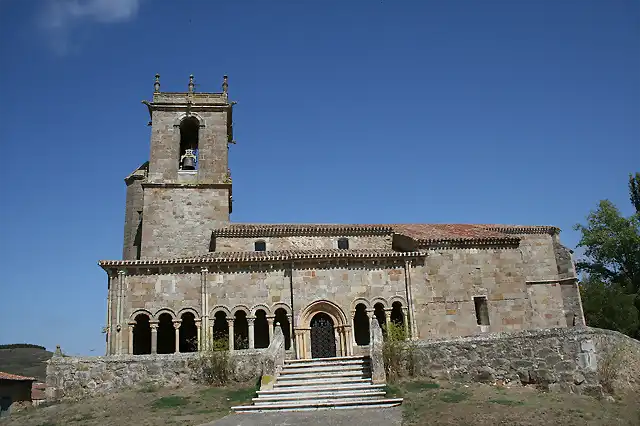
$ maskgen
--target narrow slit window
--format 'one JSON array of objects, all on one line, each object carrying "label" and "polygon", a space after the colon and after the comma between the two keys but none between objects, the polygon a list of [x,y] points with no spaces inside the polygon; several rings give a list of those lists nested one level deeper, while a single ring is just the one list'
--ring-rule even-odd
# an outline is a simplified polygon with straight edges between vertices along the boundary
[{"label": "narrow slit window", "polygon": [[474,297],[475,311],[477,323],[479,325],[489,325],[489,319],[487,299],[486,297]]},{"label": "narrow slit window", "polygon": [[259,240],[254,243],[254,250],[257,251],[262,251],[260,252],[266,251],[266,242],[262,240]]},{"label": "narrow slit window", "polygon": [[349,249],[349,242],[348,238],[339,238],[338,241],[338,249],[345,250]]}]

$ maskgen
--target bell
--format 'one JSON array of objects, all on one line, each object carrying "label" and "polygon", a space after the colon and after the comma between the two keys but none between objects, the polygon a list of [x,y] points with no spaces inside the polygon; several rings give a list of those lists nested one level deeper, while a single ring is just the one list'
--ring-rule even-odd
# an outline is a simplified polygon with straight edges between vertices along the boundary
[{"label": "bell", "polygon": [[181,158],[182,164],[182,170],[195,170],[196,168],[196,156],[193,149],[187,149],[186,148],[185,153]]},{"label": "bell", "polygon": [[195,160],[196,159],[191,156],[185,156],[183,160],[182,169],[185,170],[195,170]]}]

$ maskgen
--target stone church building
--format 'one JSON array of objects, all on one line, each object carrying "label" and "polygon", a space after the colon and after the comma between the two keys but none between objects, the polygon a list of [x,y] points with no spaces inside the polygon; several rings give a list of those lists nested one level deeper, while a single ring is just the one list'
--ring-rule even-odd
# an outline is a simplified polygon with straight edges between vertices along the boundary
[{"label": "stone church building", "polygon": [[425,340],[482,333],[585,325],[571,253],[560,241],[558,228],[551,226],[529,226],[466,224],[232,224],[232,182],[228,167],[229,146],[234,143],[232,114],[234,103],[229,100],[226,75],[220,93],[196,93],[192,75],[186,92],[163,92],[157,75],[152,101],[144,101],[149,110],[151,131],[150,158],[127,178],[123,259],[98,262],[108,274],[107,318],[107,355],[192,352],[213,342],[236,351],[267,348],[276,322],[282,326],[289,355],[300,359],[364,354],[369,344],[369,321],[375,317],[384,329],[392,322],[410,338]]}]

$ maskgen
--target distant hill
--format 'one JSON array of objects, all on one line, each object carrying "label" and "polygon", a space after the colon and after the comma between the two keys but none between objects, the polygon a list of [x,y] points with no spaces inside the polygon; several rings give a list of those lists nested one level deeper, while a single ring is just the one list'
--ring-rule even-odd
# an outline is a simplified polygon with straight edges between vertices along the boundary
[{"label": "distant hill", "polygon": [[6,344],[0,346],[0,371],[31,377],[34,377],[43,382],[46,380],[46,361],[52,357],[53,353],[46,350],[46,348],[38,345],[26,344]]}]

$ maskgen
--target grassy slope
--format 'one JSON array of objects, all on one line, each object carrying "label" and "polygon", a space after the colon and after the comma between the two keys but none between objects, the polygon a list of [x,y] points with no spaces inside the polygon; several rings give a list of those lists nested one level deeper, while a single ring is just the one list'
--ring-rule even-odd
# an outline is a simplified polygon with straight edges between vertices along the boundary
[{"label": "grassy slope", "polygon": [[403,409],[404,425],[457,425],[490,426],[503,424],[513,426],[537,426],[541,425],[640,426],[640,395],[627,395],[614,402],[609,402],[591,397],[569,394],[543,392],[529,387],[517,387],[509,388],[477,384],[464,385],[445,383],[440,384],[422,381],[409,381],[389,388],[390,394],[404,397]]},{"label": "grassy slope", "polygon": [[46,361],[52,357],[53,353],[37,347],[31,348],[0,348],[0,371],[31,377],[35,377],[41,381],[46,381]]},{"label": "grassy slope", "polygon": [[[528,388],[503,388],[480,384],[460,385],[445,383],[439,384],[421,381],[410,381],[388,388],[391,396],[396,395],[404,397],[403,412],[405,425],[493,426],[498,425],[521,426],[559,425],[602,426],[640,426],[640,394],[613,402],[602,401],[591,397],[556,393],[547,393]],[[69,402],[43,407],[38,407],[16,413],[6,422],[6,426],[48,426],[77,425],[95,426],[146,425],[198,425],[212,421],[228,414],[231,406],[248,402],[255,395],[256,385],[247,385],[222,388],[212,388],[197,386],[174,389],[160,389],[145,387],[73,403]]]},{"label": "grassy slope", "polygon": [[68,402],[42,407],[33,407],[27,410],[13,413],[4,426],[61,426],[72,425],[95,426],[110,426],[133,425],[139,426],[174,425],[199,425],[225,416],[230,413],[230,407],[250,401],[256,390],[255,384],[222,388],[213,388],[201,386],[192,386],[175,389],[158,389],[152,386],[148,386],[135,390],[122,391],[115,394],[97,397],[77,402]]}]

